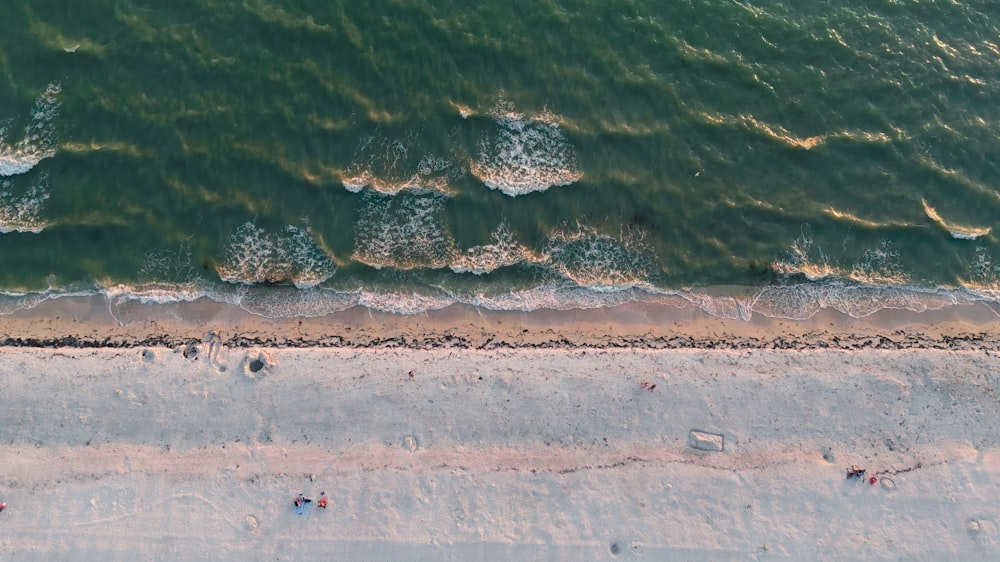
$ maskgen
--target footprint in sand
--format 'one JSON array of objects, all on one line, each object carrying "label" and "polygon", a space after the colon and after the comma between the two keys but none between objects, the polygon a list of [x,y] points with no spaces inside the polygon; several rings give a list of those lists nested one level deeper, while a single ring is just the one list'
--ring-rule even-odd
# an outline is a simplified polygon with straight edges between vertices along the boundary
[{"label": "footprint in sand", "polygon": [[970,518],[966,523],[966,529],[971,539],[978,544],[983,545],[991,545],[995,544],[996,531],[996,527],[992,521],[984,518]]},{"label": "footprint in sand", "polygon": [[203,336],[203,341],[208,343],[208,361],[213,366],[221,373],[226,371],[228,367],[221,361],[220,357],[223,349],[223,345],[221,337],[218,332],[212,331]]},{"label": "footprint in sand", "polygon": [[243,369],[244,375],[251,379],[262,377],[267,374],[276,365],[270,355],[264,351],[250,352],[244,359],[243,364]]},{"label": "footprint in sand", "polygon": [[411,452],[416,451],[419,447],[419,439],[414,435],[405,435],[402,439],[402,447],[407,450]]}]

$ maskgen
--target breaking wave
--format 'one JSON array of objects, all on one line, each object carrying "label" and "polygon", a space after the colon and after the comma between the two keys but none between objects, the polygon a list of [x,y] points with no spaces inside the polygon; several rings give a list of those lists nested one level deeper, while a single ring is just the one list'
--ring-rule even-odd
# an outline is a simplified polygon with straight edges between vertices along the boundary
[{"label": "breaking wave", "polygon": [[893,286],[904,285],[910,282],[909,275],[904,271],[900,261],[900,256],[890,241],[884,240],[876,247],[868,248],[857,262],[851,267],[848,278],[859,283],[867,285]]},{"label": "breaking wave", "polygon": [[513,103],[500,99],[490,113],[497,126],[493,134],[485,137],[479,142],[479,157],[471,163],[472,173],[488,187],[502,192],[511,197],[539,191],[544,191],[553,186],[562,186],[572,184],[583,176],[578,167],[575,149],[567,141],[554,117],[547,112],[535,118],[526,118],[523,114],[516,112]]},{"label": "breaking wave", "polygon": [[966,287],[980,292],[991,297],[1000,299],[1000,266],[995,265],[993,258],[986,248],[981,246],[976,246],[975,253],[972,262],[969,267],[968,278],[965,284]]},{"label": "breaking wave", "polygon": [[259,228],[252,222],[247,222],[239,227],[230,238],[221,262],[216,268],[221,280],[233,283],[274,283],[289,282],[300,288],[309,288],[321,283],[333,275],[335,267],[330,258],[310,236],[307,230],[286,224],[280,233],[271,233]]},{"label": "breaking wave", "polygon": [[618,238],[597,232],[594,228],[578,224],[574,227],[554,232],[547,241],[544,251],[544,260],[555,272],[582,286],[594,288],[616,288],[648,285],[657,272],[652,250],[645,243],[640,233],[625,230]]},{"label": "breaking wave", "polygon": [[449,183],[462,175],[462,170],[452,158],[433,154],[416,154],[409,148],[417,143],[416,135],[412,133],[401,138],[391,139],[377,133],[363,139],[356,152],[354,160],[347,170],[342,183],[349,192],[357,193],[367,187],[384,194],[395,194],[405,190],[433,190],[445,193],[450,193]]},{"label": "breaking wave", "polygon": [[772,269],[777,273],[789,278],[800,275],[811,281],[835,281],[839,280],[852,281],[862,285],[879,285],[890,286],[907,285],[910,280],[900,261],[900,256],[890,241],[884,239],[877,246],[866,249],[858,259],[852,263],[842,264],[825,252],[813,239],[808,227],[803,227],[802,233],[790,246],[785,255],[772,263]]},{"label": "breaking wave", "polygon": [[472,273],[478,275],[486,274],[502,267],[512,266],[522,262],[535,260],[529,250],[520,244],[508,225],[504,220],[491,235],[492,240],[491,244],[476,246],[470,248],[456,258],[455,262],[450,265],[451,270],[457,273]]},{"label": "breaking wave", "polygon": [[17,180],[9,179],[0,180],[0,233],[20,232],[40,233],[44,228],[46,223],[40,214],[45,202],[49,197],[49,188],[47,175],[40,174],[27,190],[17,189]]},{"label": "breaking wave", "polygon": [[814,242],[808,227],[803,227],[802,234],[793,242],[784,256],[774,261],[772,267],[777,273],[788,276],[799,274],[803,275],[812,282],[837,275],[837,269],[830,264],[830,260],[820,247]]},{"label": "breaking wave", "polygon": [[58,114],[59,104],[58,96],[62,87],[57,83],[50,83],[36,100],[32,108],[21,139],[12,144],[8,138],[14,121],[8,120],[0,124],[0,178],[24,174],[33,168],[42,160],[54,155],[57,142],[55,129],[53,122]]},{"label": "breaking wave", "polygon": [[353,259],[376,268],[390,267],[401,270],[424,268],[434,269],[446,267],[452,263],[456,249],[444,211],[445,197],[435,192],[403,192],[393,196],[366,191],[359,205],[354,226],[355,244]]},{"label": "breaking wave", "polygon": [[974,240],[991,233],[991,227],[983,227],[981,228],[954,224],[946,221],[938,214],[935,208],[930,206],[924,199],[921,200],[926,215],[933,221],[950,234],[954,239],[969,240]]}]

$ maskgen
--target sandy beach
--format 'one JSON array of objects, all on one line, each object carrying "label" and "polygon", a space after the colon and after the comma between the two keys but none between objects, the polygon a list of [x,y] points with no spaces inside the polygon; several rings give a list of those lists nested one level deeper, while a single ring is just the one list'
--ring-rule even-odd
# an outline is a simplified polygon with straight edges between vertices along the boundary
[{"label": "sandy beach", "polygon": [[[174,305],[111,304],[100,299],[60,299],[2,317],[0,333],[0,502],[0,560],[616,560],[790,560],[813,559],[985,560],[1000,557],[1000,475],[997,316],[985,305],[918,313],[885,312],[860,320],[825,313],[803,322],[722,320],[686,310],[611,309],[523,314],[485,312],[455,307],[411,318],[352,310],[321,318],[270,320],[248,315],[234,307],[203,302]],[[314,501],[297,515],[291,499],[300,492]],[[867,470],[864,479],[845,477],[852,464]],[[316,506],[321,493],[330,501],[327,510]]]}]

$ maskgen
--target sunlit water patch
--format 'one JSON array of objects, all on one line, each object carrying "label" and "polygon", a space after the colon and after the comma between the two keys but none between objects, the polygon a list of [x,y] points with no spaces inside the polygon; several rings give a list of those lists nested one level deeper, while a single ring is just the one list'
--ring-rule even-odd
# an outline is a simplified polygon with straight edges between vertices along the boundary
[{"label": "sunlit water patch", "polygon": [[938,213],[935,208],[931,206],[924,200],[922,200],[923,207],[926,215],[954,238],[964,240],[974,240],[991,233],[991,227],[977,227],[955,224],[944,220]]},{"label": "sunlit water patch", "polygon": [[785,255],[775,260],[772,264],[774,271],[785,276],[804,275],[807,279],[814,281],[835,276],[840,273],[831,263],[829,258],[819,245],[815,242],[808,227],[803,227],[801,235],[796,239],[788,249]]}]

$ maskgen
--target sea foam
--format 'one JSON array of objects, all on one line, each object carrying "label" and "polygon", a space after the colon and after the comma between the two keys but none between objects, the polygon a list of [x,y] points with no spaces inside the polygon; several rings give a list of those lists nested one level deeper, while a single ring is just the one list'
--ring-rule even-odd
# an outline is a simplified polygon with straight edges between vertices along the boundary
[{"label": "sea foam", "polygon": [[507,223],[503,221],[491,235],[492,243],[469,248],[450,265],[451,270],[457,273],[472,273],[478,275],[489,273],[501,267],[512,266],[525,261],[532,261],[531,252],[525,247],[521,245]]},{"label": "sea foam", "polygon": [[358,305],[359,299],[356,293],[329,290],[321,287],[301,289],[291,286],[267,286],[237,285],[210,292],[209,298],[235,305],[252,314],[268,318],[319,317],[345,310]]},{"label": "sea foam", "polygon": [[385,194],[395,194],[405,190],[432,190],[449,194],[449,183],[460,175],[461,171],[452,158],[430,153],[417,154],[409,148],[419,142],[416,133],[410,133],[400,138],[389,138],[379,133],[364,138],[356,151],[354,160],[345,173],[342,183],[346,190],[357,194],[366,187]]},{"label": "sea foam", "polygon": [[550,236],[546,243],[543,255],[544,260],[552,270],[582,286],[603,290],[648,285],[657,272],[653,251],[646,244],[638,231],[623,231],[617,238],[601,233],[589,226],[578,224],[574,227],[556,230]]},{"label": "sea foam", "polygon": [[462,303],[486,310],[530,312],[538,310],[570,310],[612,307],[635,302],[680,309],[693,308],[715,317],[748,321],[757,315],[778,319],[802,320],[810,318],[825,309],[832,309],[854,318],[862,318],[886,309],[920,312],[976,303],[1000,303],[1000,292],[987,287],[935,289],[907,286],[876,286],[833,281],[799,283],[742,289],[739,295],[711,294],[703,290],[663,290],[647,287],[627,287],[609,291],[560,282],[513,290],[461,294],[437,289],[421,292],[393,290],[338,290],[321,287],[301,289],[288,285],[223,284],[214,286],[204,283],[149,283],[134,285],[99,286],[89,290],[49,290],[38,292],[0,292],[0,316],[32,308],[49,299],[103,295],[120,320],[129,320],[129,302],[160,304],[191,302],[203,298],[236,306],[254,315],[271,318],[320,317],[360,306],[374,311],[403,315],[420,314]]},{"label": "sea foam", "polygon": [[37,306],[43,302],[55,296],[52,292],[26,292],[0,291],[0,316],[11,314],[24,310],[29,310]]},{"label": "sea foam", "polygon": [[289,282],[300,288],[312,287],[321,283],[333,275],[335,267],[330,258],[310,236],[306,229],[287,225],[278,233],[271,233],[259,228],[252,222],[247,222],[239,227],[230,238],[222,260],[217,269],[221,279],[234,283],[272,283]]},{"label": "sea foam", "polygon": [[164,282],[185,284],[204,280],[200,277],[199,270],[195,265],[192,248],[187,242],[173,249],[161,249],[148,252],[145,256],[139,271],[140,278],[143,282],[156,283]]},{"label": "sea foam", "polygon": [[789,246],[786,254],[772,263],[772,267],[777,273],[787,276],[802,275],[811,281],[815,281],[836,276],[842,274],[831,264],[829,259],[820,246],[814,242],[809,226],[803,226],[801,235]]},{"label": "sea foam", "polygon": [[865,285],[902,286],[909,283],[909,276],[904,270],[900,261],[900,256],[890,241],[882,240],[878,246],[866,249],[857,262],[853,265],[848,276],[852,280]]},{"label": "sea foam", "polygon": [[8,179],[0,180],[0,233],[19,232],[39,233],[45,228],[45,222],[41,215],[42,209],[46,200],[50,197],[48,179],[46,174],[40,174],[31,184],[28,190],[18,189],[17,185],[18,181],[14,179]]},{"label": "sea foam", "polygon": [[850,284],[835,280],[834,282],[810,283],[765,287],[755,299],[752,311],[771,318],[794,319],[808,319],[824,309],[833,309],[853,318],[862,318],[884,309],[905,310],[920,312],[939,309],[949,305],[973,302],[980,299],[963,290],[931,289],[909,286],[881,286]]},{"label": "sea foam", "polygon": [[455,253],[455,243],[447,226],[447,220],[444,210],[446,197],[432,192],[404,192],[391,196],[366,191],[359,205],[354,226],[355,240],[354,259],[376,268],[390,267],[402,270],[420,268],[443,268],[452,263]]},{"label": "sea foam", "polygon": [[26,173],[32,169],[42,160],[55,155],[56,141],[56,134],[53,121],[58,114],[59,104],[58,96],[61,92],[60,84],[52,83],[40,94],[32,108],[21,139],[11,144],[9,137],[12,121],[8,120],[0,125],[0,177],[8,177]]},{"label": "sea foam", "polygon": [[547,112],[538,117],[530,119],[515,111],[512,103],[500,99],[490,113],[497,126],[494,132],[480,140],[478,157],[472,164],[472,172],[488,187],[502,192],[511,197],[539,191],[544,191],[553,186],[562,186],[572,184],[582,176],[577,163],[576,151],[567,141],[554,117]]},{"label": "sea foam", "polygon": [[993,257],[986,247],[977,245],[972,259],[964,286],[968,288],[979,292],[992,298],[1000,297],[1000,266],[995,265]]}]

